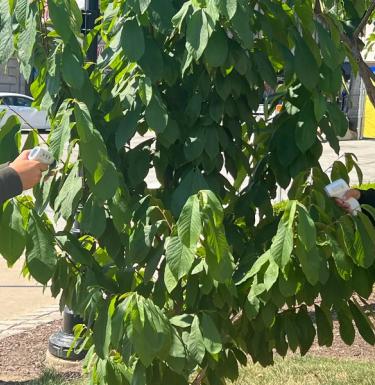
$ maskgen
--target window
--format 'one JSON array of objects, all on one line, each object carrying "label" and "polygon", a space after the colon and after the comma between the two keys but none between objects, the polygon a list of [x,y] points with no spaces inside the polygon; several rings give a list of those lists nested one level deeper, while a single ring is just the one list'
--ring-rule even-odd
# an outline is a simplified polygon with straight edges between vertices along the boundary
[{"label": "window", "polygon": [[13,106],[22,107],[31,107],[32,101],[33,100],[27,99],[29,98],[19,97],[13,97]]}]

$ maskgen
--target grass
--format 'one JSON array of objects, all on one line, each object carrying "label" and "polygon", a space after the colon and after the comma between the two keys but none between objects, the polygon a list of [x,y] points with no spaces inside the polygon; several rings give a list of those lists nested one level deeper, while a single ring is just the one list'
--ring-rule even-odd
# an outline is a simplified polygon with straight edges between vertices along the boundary
[{"label": "grass", "polygon": [[23,385],[86,385],[87,381],[80,379],[70,380],[65,377],[67,376],[63,376],[53,371],[49,370],[48,370],[43,373],[43,375],[38,379],[26,382],[22,382]]},{"label": "grass", "polygon": [[375,385],[375,367],[373,362],[367,361],[314,357],[310,356],[308,357],[291,357],[284,360],[278,359],[273,366],[262,368],[259,364],[253,365],[249,365],[240,372],[240,377],[233,385]]},{"label": "grass", "polygon": [[[266,368],[261,367],[259,364],[249,365],[241,370],[239,379],[234,383],[228,382],[228,385],[336,385],[375,385],[375,365],[370,361],[317,357],[310,356],[308,357],[289,357],[283,360],[278,358],[274,365]],[[45,372],[40,379],[25,383],[25,385],[86,385],[89,380],[67,380],[60,376],[52,372]]]}]

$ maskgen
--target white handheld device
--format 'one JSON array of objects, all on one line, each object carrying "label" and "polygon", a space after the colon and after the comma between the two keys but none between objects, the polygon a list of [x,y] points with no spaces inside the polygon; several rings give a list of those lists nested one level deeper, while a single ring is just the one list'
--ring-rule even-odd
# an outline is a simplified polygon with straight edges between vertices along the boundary
[{"label": "white handheld device", "polygon": [[[346,191],[350,189],[347,183],[342,179],[339,179],[329,184],[324,188],[328,196],[331,197],[342,199]],[[360,205],[358,201],[354,198],[350,198],[346,200],[346,203],[348,203],[350,207],[350,211],[353,215],[357,215],[358,212],[361,211]]]},{"label": "white handheld device", "polygon": [[45,164],[52,165],[55,161],[52,154],[48,151],[38,146],[33,148],[29,154],[28,159],[38,161]]}]

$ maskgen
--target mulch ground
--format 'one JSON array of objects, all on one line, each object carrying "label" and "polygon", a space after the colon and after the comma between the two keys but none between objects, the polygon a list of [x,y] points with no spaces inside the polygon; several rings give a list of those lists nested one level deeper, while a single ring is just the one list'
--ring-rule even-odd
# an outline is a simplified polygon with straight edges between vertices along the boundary
[{"label": "mulch ground", "polygon": [[[39,326],[22,333],[5,338],[0,341],[0,385],[29,385],[29,380],[38,379],[47,367],[46,362],[46,355],[48,347],[48,341],[50,336],[61,329],[61,321],[60,320]],[[80,376],[80,370],[75,369],[64,370],[64,377],[68,378],[76,378]]]},{"label": "mulch ground", "polygon": [[[51,335],[60,329],[61,325],[61,321],[55,321],[48,324],[37,327],[29,331],[0,340],[0,385],[28,385],[30,380],[38,378],[46,368],[45,358],[48,345],[48,340]],[[357,332],[353,345],[349,346],[345,345],[342,341],[339,334],[338,323],[334,320],[334,344],[329,348],[321,347],[315,342],[308,354],[321,356],[363,360],[370,361],[375,359],[375,347],[370,345],[364,341]],[[68,378],[77,378],[80,374],[77,368],[64,372],[64,375]],[[375,305],[375,298],[371,298],[371,303]]]}]

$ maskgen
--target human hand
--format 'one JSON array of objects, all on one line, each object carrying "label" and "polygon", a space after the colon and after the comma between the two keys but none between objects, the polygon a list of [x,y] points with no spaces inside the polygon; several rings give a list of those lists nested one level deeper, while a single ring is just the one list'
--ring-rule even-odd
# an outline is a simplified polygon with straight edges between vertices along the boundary
[{"label": "human hand", "polygon": [[347,191],[346,192],[342,198],[335,198],[336,204],[341,208],[347,212],[350,213],[351,211],[350,206],[347,202],[348,199],[353,198],[357,200],[360,198],[361,194],[360,190],[355,189],[351,189]]},{"label": "human hand", "polygon": [[16,171],[20,178],[24,190],[31,188],[40,181],[42,176],[42,172],[48,170],[48,165],[42,163],[38,161],[30,160],[29,161],[28,156],[31,150],[26,150],[21,153],[14,161],[9,164],[9,166]]}]

